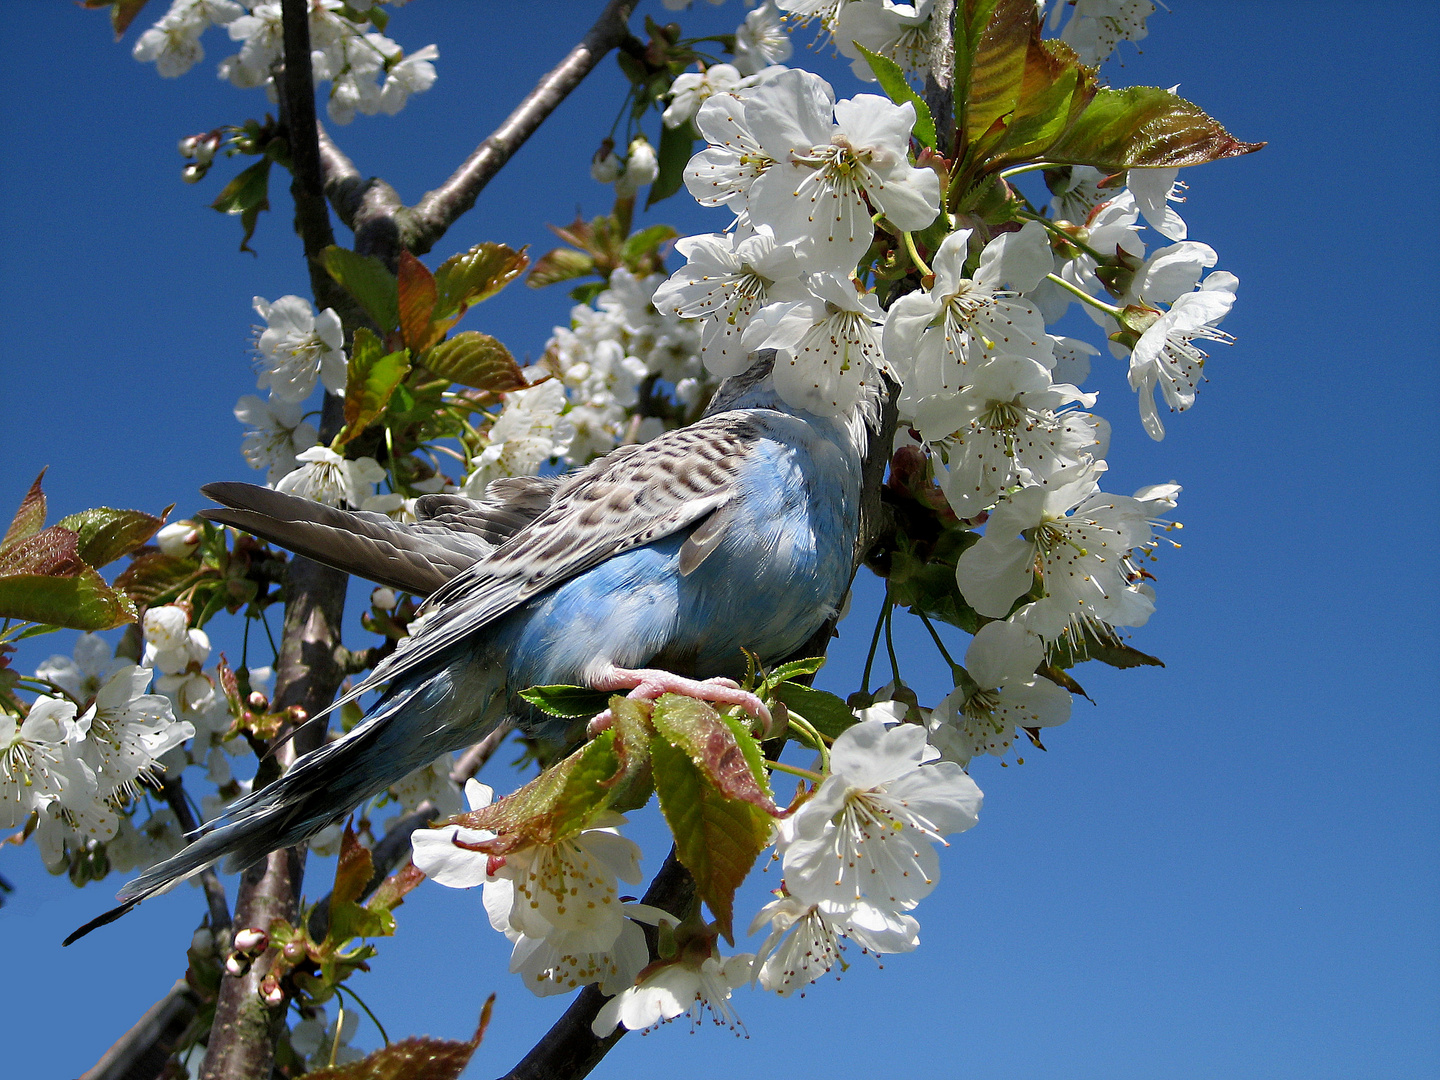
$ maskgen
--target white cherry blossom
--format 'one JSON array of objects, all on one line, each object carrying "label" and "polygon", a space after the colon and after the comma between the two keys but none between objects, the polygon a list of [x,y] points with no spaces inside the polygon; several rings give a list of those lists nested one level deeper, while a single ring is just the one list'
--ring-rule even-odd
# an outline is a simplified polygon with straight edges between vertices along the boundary
[{"label": "white cherry blossom", "polygon": [[313,424],[303,419],[304,406],[298,401],[289,401],[273,395],[266,401],[254,395],[242,396],[234,410],[235,419],[250,427],[242,441],[241,452],[252,468],[265,471],[267,482],[272,485],[297,467],[297,455],[318,442],[318,431]]},{"label": "white cherry blossom", "polygon": [[785,894],[761,908],[748,931],[753,935],[769,924],[770,931],[756,955],[753,977],[767,990],[786,996],[821,978],[838,963],[842,964],[846,938],[870,953],[881,954],[913,951],[918,945],[918,921],[908,915],[884,911],[866,904],[805,903]]},{"label": "white cherry blossom", "polygon": [[775,390],[789,404],[821,416],[838,416],[852,407],[864,386],[879,378],[884,361],[878,325],[885,317],[874,294],[859,294],[851,282],[829,273],[810,274],[807,284],[810,296],[798,301],[773,303],[758,311],[742,335],[742,349],[748,352],[777,349],[774,371]]},{"label": "white cherry blossom", "polygon": [[732,91],[739,85],[742,77],[741,72],[733,65],[725,63],[712,65],[701,72],[685,72],[675,77],[669,92],[670,102],[662,114],[662,121],[665,127],[672,128],[678,127],[693,118],[704,101],[714,94]]},{"label": "white cherry blossom", "polygon": [[939,178],[933,170],[910,166],[907,149],[916,114],[912,103],[896,104],[880,96],[864,94],[835,103],[828,83],[806,72],[789,69],[745,96],[744,118],[765,155],[776,162],[751,185],[747,203],[753,221],[770,225],[779,242],[796,242],[820,264],[847,275],[872,243],[874,232],[869,204],[881,211],[895,228],[908,231],[922,229],[933,221],[939,209]]},{"label": "white cherry blossom", "polygon": [[754,956],[747,953],[723,958],[715,951],[692,948],[684,951],[671,963],[652,967],[643,980],[607,1001],[592,1023],[592,1030],[599,1038],[608,1035],[620,1024],[628,1030],[642,1030],[685,1014],[698,1006],[701,1012],[709,1008],[718,1022],[734,1028],[737,1021],[729,1002],[732,991],[750,980]]},{"label": "white cherry blossom", "polygon": [[1133,168],[1128,170],[1126,178],[1127,189],[1133,194],[1138,209],[1147,223],[1163,236],[1172,241],[1181,241],[1187,238],[1187,225],[1170,203],[1184,201],[1185,184],[1177,180],[1179,168]]},{"label": "white cherry blossom", "polygon": [[840,53],[852,60],[852,69],[857,77],[866,82],[875,82],[876,78],[867,61],[857,48],[856,44],[895,61],[908,76],[919,76],[928,70],[932,45],[931,16],[934,0],[919,0],[914,4],[900,4],[885,0],[857,0],[846,4],[840,11],[833,32],[836,46]]},{"label": "white cherry blossom", "polygon": [[1048,368],[1053,363],[1051,342],[1039,311],[1019,294],[1034,288],[1054,266],[1044,226],[1032,221],[1017,232],[1003,233],[985,246],[973,278],[964,275],[972,230],[961,229],[946,238],[933,256],[934,286],[901,296],[890,308],[884,336],[885,355],[904,379],[900,407],[912,414],[919,403],[928,398],[954,395],[973,378],[972,370],[986,357],[1000,353],[1025,356]]},{"label": "white cherry blossom", "polygon": [[254,309],[268,324],[258,337],[257,346],[263,365],[259,385],[270,387],[274,396],[287,401],[303,401],[313,392],[317,378],[331,393],[343,393],[346,382],[346,359],[343,350],[343,333],[339,316],[329,307],[315,316],[308,301],[299,296],[287,295],[271,303],[260,297],[254,297]]},{"label": "white cherry blossom", "polygon": [[1156,388],[1173,411],[1183,411],[1193,404],[1207,354],[1195,344],[1196,339],[1230,343],[1234,338],[1215,327],[1229,312],[1234,302],[1238,279],[1228,272],[1216,271],[1206,277],[1198,290],[1181,296],[1143,332],[1130,355],[1129,384],[1137,391],[1143,426],[1152,439],[1163,439],[1164,428],[1155,399]]},{"label": "white cherry blossom", "polygon": [[1151,543],[1151,525],[1147,508],[1135,499],[1100,492],[1097,481],[1105,466],[1103,462],[1063,470],[1052,478],[1049,488],[1026,487],[1000,501],[990,515],[984,536],[961,555],[957,565],[957,582],[967,602],[981,615],[1005,619],[1015,601],[1031,589],[1033,576],[1038,572],[1047,600],[1048,621],[1025,624],[1050,641],[1068,626],[1094,622],[1115,626],[1138,626],[1147,621],[1154,608],[1152,596],[1132,582],[1137,576],[1129,558],[1132,551]]},{"label": "white cherry blossom", "polygon": [[284,477],[275,485],[276,490],[333,506],[346,503],[358,509],[373,492],[373,485],[385,479],[387,473],[373,458],[365,457],[349,460],[325,446],[314,446],[296,456],[301,466]]},{"label": "white cherry blossom", "polygon": [[36,668],[36,677],[57,685],[82,705],[89,702],[115,671],[128,664],[128,660],[115,657],[109,645],[97,633],[82,633],[76,640],[72,657],[54,654]]},{"label": "white cherry blossom", "polygon": [[747,14],[743,23],[736,29],[734,64],[743,76],[755,75],[770,66],[782,63],[792,55],[792,44],[774,0],[766,1]]},{"label": "white cherry blossom", "polygon": [[1045,656],[1044,641],[1018,624],[998,621],[985,624],[973,638],[965,657],[965,669],[975,685],[955,688],[932,712],[928,725],[931,743],[948,759],[963,766],[980,754],[1003,756],[1015,740],[1017,729],[1055,726],[1069,719],[1071,708],[1071,693],[1035,673]]},{"label": "white cherry blossom", "polygon": [[566,403],[565,386],[558,381],[550,380],[535,387],[514,391],[506,395],[505,407],[491,429],[489,445],[471,463],[472,471],[461,491],[470,498],[480,498],[489,482],[500,477],[536,475],[543,464],[566,451],[574,434],[573,424],[561,415]]},{"label": "white cherry blossom", "polygon": [[933,889],[940,871],[932,843],[976,825],[982,797],[974,782],[953,762],[934,762],[938,752],[928,745],[924,728],[907,723],[891,727],[877,719],[853,725],[837,738],[830,755],[831,774],[790,819],[788,842],[784,842],[783,861],[786,889],[799,901],[852,907],[861,902],[894,913],[910,910]]},{"label": "white cherry blossom", "polygon": [[676,250],[688,261],[654,292],[654,306],[680,317],[701,319],[701,356],[708,370],[721,378],[740,373],[750,365],[750,356],[740,340],[752,314],[768,303],[803,299],[808,294],[801,282],[801,262],[793,246],[777,245],[768,226],[759,226],[754,234],[743,239],[734,234],[707,234],[683,238],[676,243]]},{"label": "white cherry blossom", "polygon": [[156,760],[194,735],[196,730],[191,723],[176,720],[170,700],[163,695],[147,693],[152,675],[152,670],[133,664],[117,671],[97,693],[93,704],[77,723],[86,734],[78,752],[94,772],[98,787],[98,798],[126,802],[135,791],[135,785],[154,769]]},{"label": "white cherry blossom", "polygon": [[78,807],[94,799],[95,785],[93,774],[76,756],[75,747],[84,737],[76,721],[77,705],[64,699],[42,696],[32,702],[27,716],[22,719],[0,712],[0,828],[13,828],[23,824],[32,811],[59,800]]},{"label": "white cherry blossom", "polygon": [[[1146,19],[1156,10],[1151,0],[1073,0],[1073,12],[1059,38],[1076,50],[1083,64],[1096,66],[1107,60],[1120,40],[1140,41],[1147,36]],[[1056,4],[1056,19],[1067,5]]]}]

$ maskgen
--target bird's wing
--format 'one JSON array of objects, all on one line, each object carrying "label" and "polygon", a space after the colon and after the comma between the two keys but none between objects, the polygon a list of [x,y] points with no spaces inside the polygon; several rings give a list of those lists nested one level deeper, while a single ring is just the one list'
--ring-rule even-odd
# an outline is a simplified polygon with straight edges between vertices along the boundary
[{"label": "bird's wing", "polygon": [[545,509],[561,478],[526,478],[493,482],[480,502],[453,495],[424,496],[417,501],[417,523],[399,523],[379,513],[343,510],[251,484],[228,482],[206,485],[201,492],[227,508],[201,511],[202,518],[238,528],[319,562],[391,587],[420,595],[433,593],[461,572],[493,552]]},{"label": "bird's wing", "polygon": [[729,502],[736,495],[739,466],[761,434],[754,420],[739,412],[710,416],[688,427],[671,431],[624,453],[614,453],[563,479],[546,510],[496,550],[430,596],[398,648],[331,708],[344,704],[424,662],[532,598],[618,554],[653,542],[689,527]]}]

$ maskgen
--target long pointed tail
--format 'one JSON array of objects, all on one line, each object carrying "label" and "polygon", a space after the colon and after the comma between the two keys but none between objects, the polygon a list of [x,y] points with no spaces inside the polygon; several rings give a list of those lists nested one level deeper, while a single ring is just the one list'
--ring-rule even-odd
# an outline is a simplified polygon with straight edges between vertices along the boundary
[{"label": "long pointed tail", "polygon": [[355,729],[336,741],[300,757],[282,778],[232,804],[223,815],[201,827],[187,847],[125,885],[117,895],[120,905],[75,931],[65,940],[66,945],[121,916],[146,899],[222,860],[227,872],[243,869],[275,850],[296,845],[438,755],[478,741],[504,717],[503,675],[479,658],[464,655],[393,688]]}]

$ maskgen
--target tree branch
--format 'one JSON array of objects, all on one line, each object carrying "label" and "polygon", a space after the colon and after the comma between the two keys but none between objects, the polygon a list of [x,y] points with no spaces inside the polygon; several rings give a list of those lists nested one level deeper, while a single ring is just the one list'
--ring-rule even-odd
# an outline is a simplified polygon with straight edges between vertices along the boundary
[{"label": "tree branch", "polygon": [[161,1074],[176,1042],[189,1025],[199,1008],[199,1000],[184,979],[177,981],[167,994],[144,1014],[133,1027],[118,1039],[79,1080],[152,1080]]},{"label": "tree branch", "polygon": [[[290,142],[296,229],[301,238],[317,305],[337,307],[343,316],[354,304],[319,265],[316,256],[334,240],[322,182],[310,54],[308,0],[282,0],[285,66],[280,81],[281,112]],[[348,576],[298,556],[288,562],[284,626],[274,699],[276,709],[299,704],[309,716],[317,714],[331,702],[344,674],[336,659]],[[284,1018],[284,1002],[271,1006],[260,996],[270,963],[263,955],[242,976],[223,975],[202,1073],[203,1080],[248,1080],[269,1077],[273,1066],[274,1045]],[[267,929],[275,919],[297,922],[305,853],[304,845],[275,852],[243,873],[237,897],[234,926]],[[306,725],[293,740],[285,741],[262,766],[255,780],[257,788],[274,779],[298,755],[321,744],[324,725]],[[338,429],[343,410],[338,396],[326,394],[320,438],[327,442]]]}]

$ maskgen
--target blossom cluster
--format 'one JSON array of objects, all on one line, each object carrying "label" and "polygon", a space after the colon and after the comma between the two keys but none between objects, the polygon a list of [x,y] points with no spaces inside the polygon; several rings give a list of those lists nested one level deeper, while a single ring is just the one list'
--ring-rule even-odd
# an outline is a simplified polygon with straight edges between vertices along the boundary
[{"label": "blossom cluster", "polygon": [[[356,113],[393,115],[402,109],[411,95],[429,89],[437,77],[433,63],[439,50],[432,44],[407,55],[397,43],[377,32],[369,31],[371,1],[315,0],[309,4],[313,72],[316,82],[330,81],[327,109],[331,121],[343,125],[352,121]],[[179,77],[205,57],[201,38],[211,26],[223,27],[240,51],[220,62],[219,76],[240,88],[265,87],[273,102],[277,97],[273,73],[282,55],[283,37],[280,2],[244,4],[230,0],[173,0],[165,15],[139,37],[132,52],[136,60],[154,64],[162,77]]]}]

